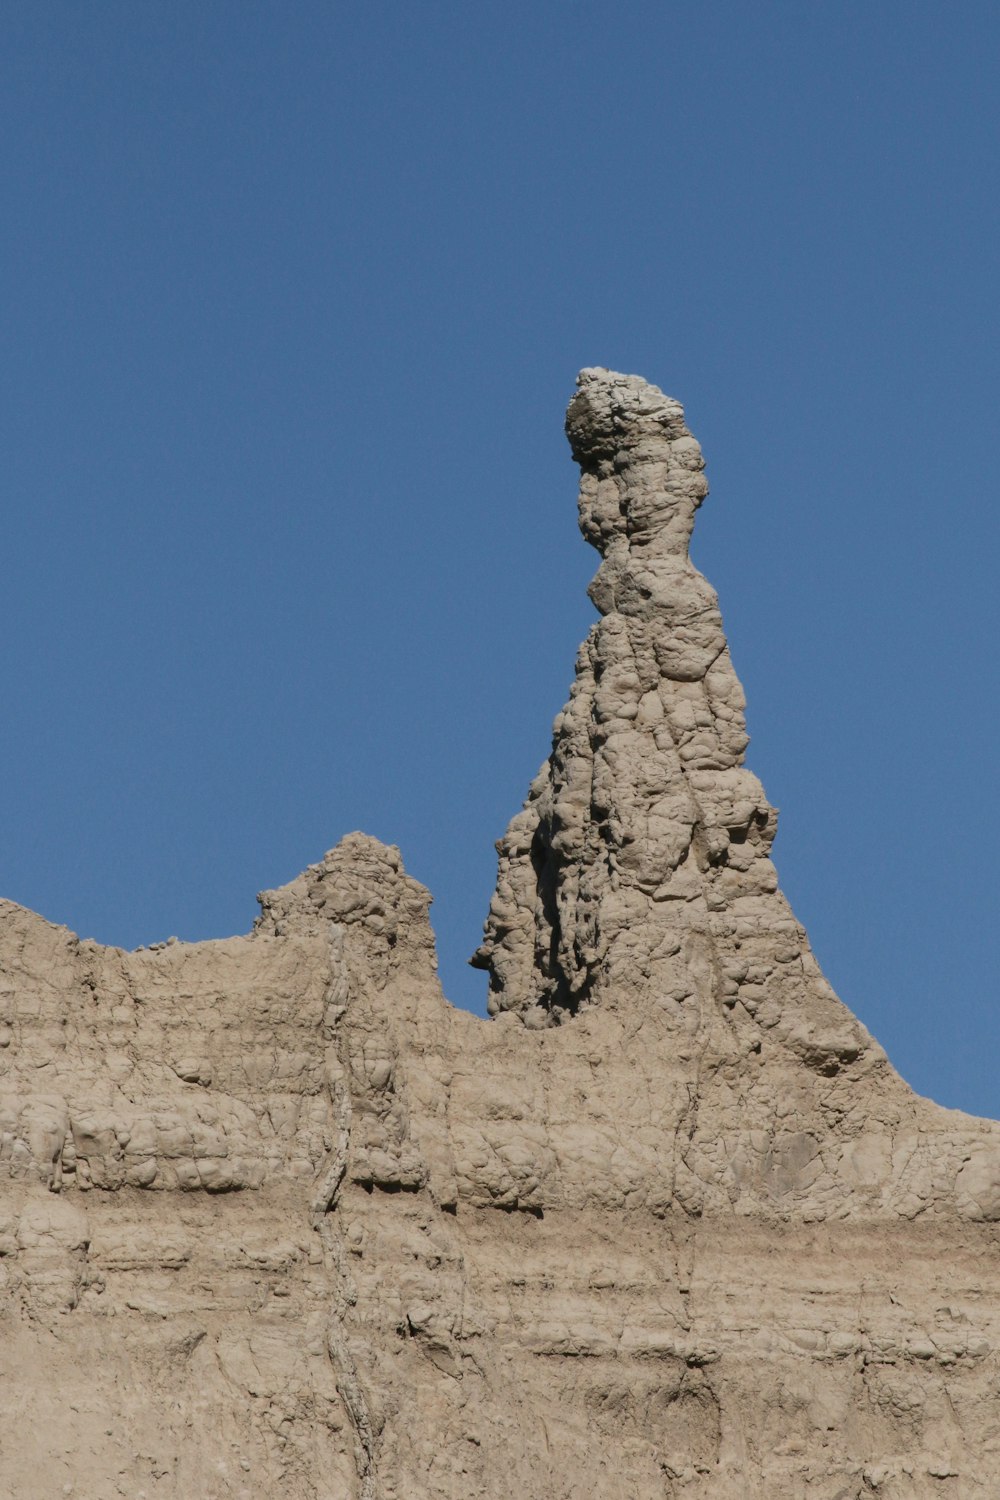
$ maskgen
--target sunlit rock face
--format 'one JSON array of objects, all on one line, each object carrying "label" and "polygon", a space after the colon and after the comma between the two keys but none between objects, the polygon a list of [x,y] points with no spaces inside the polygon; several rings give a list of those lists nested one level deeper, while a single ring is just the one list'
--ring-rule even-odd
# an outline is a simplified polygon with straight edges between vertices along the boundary
[{"label": "sunlit rock face", "polygon": [[[492,1012],[513,1010],[529,1025],[549,1024],[589,1003],[613,1003],[623,985],[679,1006],[703,994],[705,953],[727,969],[732,995],[738,994],[738,964],[767,965],[770,976],[793,963],[801,986],[804,939],[779,896],[769,852],[777,818],[755,776],[742,765],[745,748],[744,697],[730,660],[716,597],[687,554],[696,511],[707,493],[701,449],[685,425],[681,406],[644,381],[603,370],[585,370],[567,413],[567,433],[581,472],[579,515],[581,531],[603,556],[589,593],[601,616],[581,649],[569,702],[555,721],[552,752],[500,846],[500,872],[483,945],[473,962],[490,970]],[[752,956],[735,933],[732,917],[756,897]]]},{"label": "sunlit rock face", "polygon": [[1000,1138],[997,1127],[917,1099],[826,983],[778,886],[770,855],[776,816],[744,760],[743,704],[713,592],[686,555],[695,513],[707,493],[701,455],[678,404],[639,378],[587,369],[568,408],[567,433],[581,473],[580,525],[603,559],[590,590],[600,616],[581,650],[569,702],[555,721],[552,752],[500,846],[498,886],[476,962],[490,971],[492,1022],[451,1009],[438,988],[428,892],[405,872],[399,850],[354,833],[288,885],[262,894],[259,924],[245,937],[127,953],[82,940],[11,903],[0,903],[0,1370],[7,1418],[0,1428],[0,1495],[16,1500],[135,1500],[511,1500],[848,1500],[994,1499],[1000,1472]]}]

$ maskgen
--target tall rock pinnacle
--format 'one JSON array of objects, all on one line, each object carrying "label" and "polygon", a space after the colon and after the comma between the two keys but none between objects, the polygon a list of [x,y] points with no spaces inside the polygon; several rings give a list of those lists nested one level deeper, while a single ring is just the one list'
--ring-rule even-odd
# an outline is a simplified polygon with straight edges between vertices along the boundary
[{"label": "tall rock pinnacle", "polygon": [[499,846],[499,876],[482,944],[472,962],[490,971],[490,1012],[514,1011],[531,1027],[556,1023],[585,1004],[620,1005],[645,996],[686,1031],[698,1026],[697,1011],[714,998],[800,1040],[831,1071],[872,1045],[862,1027],[839,1005],[808,951],[807,940],[780,893],[769,854],[777,819],[756,777],[745,766],[744,694],[732,666],[715,593],[687,556],[696,511],[708,492],[702,455],[678,403],[638,377],[589,368],[581,372],[565,424],[580,471],[579,518],[583,534],[603,556],[589,593],[601,615],[581,649],[569,701],[554,723],[552,752]]}]

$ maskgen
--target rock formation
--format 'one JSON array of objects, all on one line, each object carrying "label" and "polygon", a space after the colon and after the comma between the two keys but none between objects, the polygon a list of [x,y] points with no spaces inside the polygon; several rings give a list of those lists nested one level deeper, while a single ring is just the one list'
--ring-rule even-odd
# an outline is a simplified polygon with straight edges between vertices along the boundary
[{"label": "rock formation", "polygon": [[0,1432],[0,1494],[13,1500],[271,1500],[858,1500],[992,1499],[1000,1485],[1000,1127],[917,1099],[824,981],[768,859],[776,815],[744,761],[743,702],[712,591],[686,557],[694,512],[706,493],[700,452],[676,403],[639,379],[586,370],[568,411],[568,435],[581,470],[580,525],[604,558],[590,591],[601,616],[581,651],[569,703],[555,722],[552,753],[501,843],[497,891],[476,962],[491,971],[491,1023],[449,1008],[438,987],[427,891],[405,874],[398,851],[354,833],[290,885],[262,895],[258,927],[247,937],[128,953],[81,940],[11,903],[0,903],[0,1356],[6,1416]]}]

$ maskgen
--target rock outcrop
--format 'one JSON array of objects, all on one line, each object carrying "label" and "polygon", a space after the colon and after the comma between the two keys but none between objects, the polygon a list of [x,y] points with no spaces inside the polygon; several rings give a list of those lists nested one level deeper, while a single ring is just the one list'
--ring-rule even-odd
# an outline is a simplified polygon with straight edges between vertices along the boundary
[{"label": "rock outcrop", "polygon": [[405,873],[398,851],[354,833],[290,885],[261,896],[261,918],[250,936],[128,953],[83,941],[11,903],[0,903],[0,1357],[6,1416],[0,1432],[0,1494],[13,1500],[161,1500],[512,1500],[857,1500],[993,1499],[1000,1481],[1000,1128],[917,1099],[823,979],[769,861],[776,815],[744,762],[743,702],[712,591],[686,557],[693,516],[706,492],[700,452],[677,404],[641,380],[596,370],[582,372],[567,427],[581,473],[580,524],[604,558],[590,591],[601,616],[581,651],[570,701],[556,720],[552,753],[501,843],[498,885],[477,962],[491,971],[491,1023],[449,1008],[438,987],[427,891]]}]

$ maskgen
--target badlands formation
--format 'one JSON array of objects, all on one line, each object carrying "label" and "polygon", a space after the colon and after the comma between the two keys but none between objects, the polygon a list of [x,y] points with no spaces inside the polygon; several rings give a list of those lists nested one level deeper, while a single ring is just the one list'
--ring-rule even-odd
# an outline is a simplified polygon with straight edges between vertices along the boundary
[{"label": "badlands formation", "polygon": [[250,936],[129,953],[82,940],[11,903],[0,904],[0,1495],[11,1500],[705,1500],[993,1500],[1000,1492],[1000,1128],[916,1098],[822,977],[769,860],[776,816],[745,760],[743,704],[713,591],[687,558],[694,513],[706,494],[702,457],[678,404],[641,379],[587,369],[568,408],[567,433],[581,471],[580,526],[603,557],[590,591],[600,616],[581,649],[569,702],[555,721],[552,753],[499,846],[499,879],[476,964],[490,972],[492,1022],[450,1008],[439,991],[427,891],[405,873],[398,851],[354,833],[288,886],[261,895],[261,918]]}]

